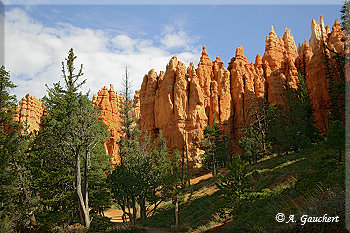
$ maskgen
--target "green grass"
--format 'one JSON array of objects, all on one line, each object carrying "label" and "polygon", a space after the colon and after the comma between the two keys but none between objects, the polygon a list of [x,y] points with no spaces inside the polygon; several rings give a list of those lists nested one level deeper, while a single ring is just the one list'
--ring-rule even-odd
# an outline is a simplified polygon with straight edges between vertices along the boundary
[{"label": "green grass", "polygon": [[[198,227],[206,224],[211,221],[216,213],[219,209],[220,205],[217,201],[218,197],[216,193],[212,195],[205,195],[201,197],[188,201],[190,202],[183,203],[179,205],[179,222],[183,230],[188,231],[192,230]],[[161,227],[169,227],[175,224],[174,205],[170,204],[163,207],[159,209],[157,214],[152,218],[146,221],[145,225]]]},{"label": "green grass", "polygon": [[[242,204],[240,208],[235,210],[235,214],[231,219],[227,219],[224,225],[217,228],[215,232],[284,232],[288,231],[317,232],[343,229],[344,221],[344,188],[345,172],[344,163],[339,163],[336,159],[337,151],[327,148],[324,143],[313,145],[309,148],[299,152],[281,156],[271,156],[262,160],[255,164],[248,165],[249,172],[248,176],[252,191],[253,200]],[[183,231],[193,231],[202,232],[224,219],[218,218],[219,209],[223,206],[218,193],[201,196],[187,203],[182,203],[179,209],[181,213],[180,222]],[[338,224],[308,224],[301,226],[300,222],[292,224],[278,223],[275,219],[276,213],[284,213],[287,217],[293,213],[298,221],[303,214],[314,216],[321,216],[326,213],[330,216],[340,216],[342,222]],[[170,204],[162,207],[155,216],[147,221],[145,225],[169,227],[174,224],[174,206]],[[206,187],[212,186],[215,182],[215,177],[200,182],[193,187],[194,193]]]}]

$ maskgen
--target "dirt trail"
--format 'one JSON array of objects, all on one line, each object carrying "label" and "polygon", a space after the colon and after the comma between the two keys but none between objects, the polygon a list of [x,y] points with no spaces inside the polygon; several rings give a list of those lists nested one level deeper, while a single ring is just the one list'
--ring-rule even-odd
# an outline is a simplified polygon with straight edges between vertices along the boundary
[{"label": "dirt trail", "polygon": [[111,222],[117,222],[121,223],[123,222],[122,219],[123,211],[121,210],[116,209],[114,210],[109,210],[104,212],[105,216],[109,218],[111,218]]},{"label": "dirt trail", "polygon": [[[122,220],[123,211],[121,210],[113,209],[115,210],[109,210],[104,213],[107,217],[111,218],[111,222],[120,223],[124,222]],[[145,227],[148,233],[165,233],[172,232],[171,229],[167,228],[149,227]],[[212,177],[212,175],[213,174],[210,173],[206,174],[196,178],[190,180],[190,184],[193,185],[198,183],[203,180],[206,180]],[[198,193],[204,195],[204,193],[200,192]],[[213,192],[213,190],[210,191]]]},{"label": "dirt trail", "polygon": [[193,179],[190,180],[190,185],[193,185],[198,183],[203,180],[206,180],[212,177],[212,173],[207,173],[209,174],[205,174],[199,177],[197,177]]}]

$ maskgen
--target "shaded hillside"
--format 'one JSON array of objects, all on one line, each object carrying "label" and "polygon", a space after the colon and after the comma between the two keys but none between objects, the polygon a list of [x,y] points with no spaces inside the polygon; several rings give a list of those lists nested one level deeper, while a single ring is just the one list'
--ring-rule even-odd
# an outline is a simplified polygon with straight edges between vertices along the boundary
[{"label": "shaded hillside", "polygon": [[[272,156],[249,166],[248,180],[252,191],[252,200],[246,202],[237,210],[232,218],[220,217],[220,211],[222,207],[222,199],[214,187],[216,180],[212,178],[203,181],[193,186],[193,199],[180,205],[180,224],[184,232],[240,232],[322,232],[348,232],[344,229],[345,205],[344,201],[345,189],[344,181],[345,177],[344,163],[339,164],[335,158],[336,151],[328,148],[323,144],[318,144],[308,149],[282,157],[278,156]],[[174,224],[174,207],[171,203],[161,209],[155,216],[148,221],[146,225],[168,227]],[[339,223],[308,223],[301,225],[300,217],[305,214],[312,216],[322,216],[326,214],[330,216],[339,216]],[[287,221],[289,215],[295,215],[296,223],[278,223],[274,217],[279,213],[284,213]]]}]

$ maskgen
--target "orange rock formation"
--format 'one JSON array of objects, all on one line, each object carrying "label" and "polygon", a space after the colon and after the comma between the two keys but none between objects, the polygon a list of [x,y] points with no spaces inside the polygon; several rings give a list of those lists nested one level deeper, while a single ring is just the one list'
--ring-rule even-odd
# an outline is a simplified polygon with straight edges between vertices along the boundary
[{"label": "orange rock formation", "polygon": [[92,104],[99,107],[101,111],[99,119],[103,121],[109,128],[111,132],[111,136],[105,143],[105,147],[106,153],[112,156],[111,160],[112,164],[118,164],[119,160],[118,154],[119,150],[117,143],[120,139],[121,121],[119,112],[120,104],[122,100],[122,96],[118,96],[114,90],[113,85],[110,85],[109,91],[106,86],[101,89],[98,93],[93,95]]},{"label": "orange rock formation", "polygon": [[42,127],[41,123],[42,117],[44,114],[44,110],[42,104],[41,99],[37,99],[29,94],[26,95],[26,96],[22,98],[21,102],[17,109],[19,111],[18,112],[15,117],[15,121],[21,123],[24,127],[25,130],[26,128],[29,132],[33,132],[34,130],[39,131]]},{"label": "orange rock formation", "polygon": [[304,69],[312,103],[315,110],[314,115],[317,127],[323,132],[328,128],[328,112],[329,98],[327,90],[328,82],[325,78],[324,60],[321,39],[325,41],[328,47],[337,52],[343,53],[345,37],[337,19],[330,33],[329,27],[325,27],[321,16],[321,26],[313,19],[312,24],[312,33],[309,44],[305,43],[297,49],[294,39],[289,29],[286,29],[283,36],[278,38],[272,26],[266,40],[265,52],[262,58],[258,53],[254,63],[248,61],[241,46],[236,49],[236,53],[226,69],[218,55],[215,61],[211,61],[204,45],[197,69],[191,64],[187,67],[174,56],[170,60],[165,71],[158,74],[152,69],[144,77],[140,92],[140,129],[149,131],[154,137],[161,129],[170,147],[176,146],[180,150],[184,147],[189,156],[189,161],[192,167],[200,166],[201,162],[199,144],[203,136],[202,132],[207,124],[212,124],[215,118],[219,123],[226,134],[236,138],[241,134],[241,129],[252,120],[251,111],[253,100],[257,98],[264,98],[273,104],[286,105],[285,89],[289,88],[297,88],[298,76],[298,68]]},{"label": "orange rock formation", "polygon": [[[110,160],[113,165],[120,163],[120,157],[118,156],[119,150],[118,142],[122,136],[121,129],[121,122],[120,109],[122,108],[125,98],[120,94],[118,96],[112,84],[110,84],[110,89],[103,87],[98,93],[93,95],[92,104],[98,107],[101,111],[99,118],[101,120],[108,126],[111,133],[111,137],[107,139],[105,143],[105,147],[106,153],[112,156]],[[139,118],[140,110],[140,104],[138,96],[139,96],[139,91],[136,91],[134,97],[133,103],[134,109],[134,114],[137,119]]]},{"label": "orange rock formation", "polygon": [[[320,20],[320,25],[316,20],[312,20],[311,29],[312,27],[312,33],[309,42],[309,47],[305,41],[300,51],[305,51],[306,57],[306,80],[308,88],[310,91],[311,102],[314,109],[314,118],[318,129],[323,133],[325,133],[329,126],[329,95],[328,91],[329,85],[329,81],[326,77],[326,70],[324,64],[324,49],[322,43],[322,41],[331,49],[340,54],[344,54],[345,35],[344,35],[338,20],[335,20],[331,33],[329,27],[324,25],[323,17],[321,15]],[[329,58],[334,56],[333,55],[327,48],[326,52]]]}]

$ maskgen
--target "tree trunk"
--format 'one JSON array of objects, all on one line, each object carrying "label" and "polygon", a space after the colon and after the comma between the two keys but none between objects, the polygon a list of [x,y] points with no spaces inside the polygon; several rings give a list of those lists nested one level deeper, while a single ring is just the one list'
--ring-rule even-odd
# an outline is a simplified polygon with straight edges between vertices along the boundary
[{"label": "tree trunk", "polygon": [[87,205],[85,205],[84,200],[82,193],[81,180],[81,176],[80,159],[79,154],[76,154],[76,170],[75,174],[76,180],[76,189],[78,200],[79,205],[82,211],[83,219],[83,220],[85,227],[89,229],[90,225],[89,209]]},{"label": "tree trunk", "polygon": [[213,176],[216,176],[216,165],[215,156],[214,153],[212,157],[213,167]]},{"label": "tree trunk", "polygon": [[89,154],[90,156],[89,152],[87,152],[85,158],[85,163],[84,180],[84,186],[85,204],[85,208],[88,214],[89,226],[91,221],[91,220],[89,216],[89,205],[88,188],[88,184],[89,178],[88,180],[89,163]]},{"label": "tree trunk", "polygon": [[178,228],[178,200],[176,197],[175,206],[175,227]]},{"label": "tree trunk", "polygon": [[146,211],[145,200],[146,199],[142,198],[140,200],[140,213],[141,221],[144,221],[146,218]]},{"label": "tree trunk", "polygon": [[36,226],[37,224],[34,212],[32,211],[30,206],[31,204],[31,198],[28,193],[27,188],[26,190],[25,180],[24,178],[21,170],[17,163],[17,162],[14,157],[12,158],[16,169],[20,179],[22,188],[26,203],[30,204],[29,205],[30,224],[32,226]]},{"label": "tree trunk", "polygon": [[132,211],[133,209],[132,217],[132,221],[133,225],[136,225],[136,212],[137,214],[136,205],[136,199],[134,193],[132,196]]}]

